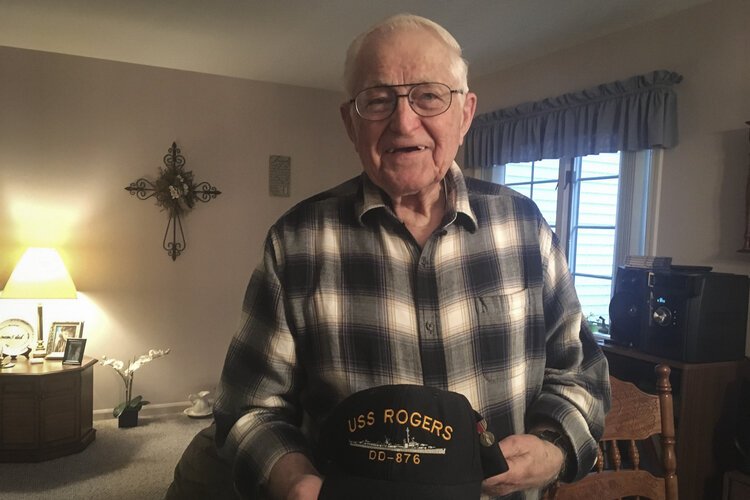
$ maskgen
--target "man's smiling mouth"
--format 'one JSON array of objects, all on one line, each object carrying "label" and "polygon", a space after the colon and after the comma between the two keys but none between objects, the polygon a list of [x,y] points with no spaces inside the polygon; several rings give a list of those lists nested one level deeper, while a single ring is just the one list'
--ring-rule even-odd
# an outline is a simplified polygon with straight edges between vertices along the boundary
[{"label": "man's smiling mouth", "polygon": [[390,148],[386,150],[386,153],[390,154],[399,152],[400,153],[407,153],[426,150],[427,148],[424,146],[409,146],[411,147],[394,148]]}]

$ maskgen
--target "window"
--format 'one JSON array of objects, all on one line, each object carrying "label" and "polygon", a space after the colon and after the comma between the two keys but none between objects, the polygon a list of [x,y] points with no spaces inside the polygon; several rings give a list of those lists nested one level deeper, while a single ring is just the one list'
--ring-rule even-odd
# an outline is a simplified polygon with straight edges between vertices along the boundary
[{"label": "window", "polygon": [[[617,266],[624,263],[628,255],[655,255],[654,241],[662,151],[678,144],[676,92],[674,88],[683,78],[673,71],[660,70],[532,102],[528,102],[476,115],[464,139],[463,162],[467,174],[509,185],[535,200],[564,245],[584,312],[595,320],[600,316],[606,321],[613,279]],[[538,157],[545,160],[527,162]]]},{"label": "window", "polygon": [[[653,229],[648,223],[652,218],[648,216],[653,209],[649,195],[657,178],[655,174],[658,156],[650,151],[635,153],[604,153],[568,159],[557,159],[499,165],[492,169],[492,181],[510,187],[535,201],[546,220],[557,234],[566,252],[583,312],[592,322],[609,325],[609,305],[617,266],[623,263],[628,254],[644,255]],[[607,329],[602,327],[601,332],[606,333]]]}]

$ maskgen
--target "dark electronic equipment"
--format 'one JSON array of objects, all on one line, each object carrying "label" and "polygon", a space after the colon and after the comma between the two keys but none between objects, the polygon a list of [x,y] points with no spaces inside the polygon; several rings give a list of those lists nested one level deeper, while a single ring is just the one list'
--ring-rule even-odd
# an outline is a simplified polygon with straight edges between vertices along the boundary
[{"label": "dark electronic equipment", "polygon": [[661,357],[689,362],[708,362],[738,360],[744,358],[750,284],[748,276],[713,272],[706,267],[673,266],[669,269],[651,269],[622,266],[617,270],[614,294],[609,307],[611,327],[610,332],[611,341],[616,344],[631,346],[643,352]]}]

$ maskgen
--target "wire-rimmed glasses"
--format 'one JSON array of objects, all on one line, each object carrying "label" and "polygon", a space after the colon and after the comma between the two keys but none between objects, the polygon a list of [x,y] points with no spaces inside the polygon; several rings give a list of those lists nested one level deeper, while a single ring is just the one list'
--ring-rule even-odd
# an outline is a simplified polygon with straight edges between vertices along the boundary
[{"label": "wire-rimmed glasses", "polygon": [[[391,116],[395,110],[399,98],[406,97],[411,109],[417,114],[424,117],[438,116],[448,110],[452,102],[453,94],[464,94],[463,90],[450,89],[446,84],[434,82],[424,82],[423,83],[375,86],[360,91],[349,103],[355,105],[355,109],[359,116],[366,120],[375,121],[383,120]],[[397,89],[403,87],[410,87],[407,93],[400,94]]]}]

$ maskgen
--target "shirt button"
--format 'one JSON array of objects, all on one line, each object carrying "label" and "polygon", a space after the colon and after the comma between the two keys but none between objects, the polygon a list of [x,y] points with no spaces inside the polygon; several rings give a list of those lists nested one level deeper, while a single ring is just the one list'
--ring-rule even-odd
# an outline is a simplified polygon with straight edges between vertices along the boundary
[{"label": "shirt button", "polygon": [[425,323],[425,327],[427,331],[431,334],[433,333],[433,324],[430,320]]},{"label": "shirt button", "polygon": [[421,266],[423,267],[427,267],[429,263],[428,259],[425,257],[423,257],[420,261]]}]

